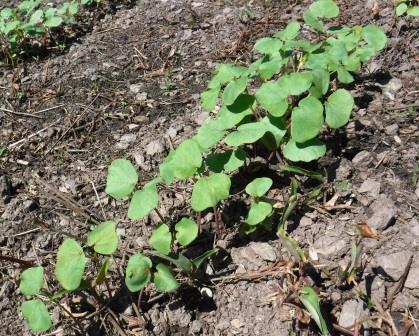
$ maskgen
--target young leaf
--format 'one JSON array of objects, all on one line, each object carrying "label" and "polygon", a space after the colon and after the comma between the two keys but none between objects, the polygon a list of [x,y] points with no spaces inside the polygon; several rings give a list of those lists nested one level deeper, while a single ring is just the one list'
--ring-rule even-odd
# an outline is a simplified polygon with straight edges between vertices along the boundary
[{"label": "young leaf", "polygon": [[273,82],[268,82],[263,84],[262,84],[256,92],[255,96],[260,105],[265,109],[272,115],[278,117],[282,116],[287,111],[288,105],[286,97],[281,91],[277,84]]},{"label": "young leaf", "polygon": [[48,312],[47,308],[43,302],[38,299],[33,299],[35,300],[26,301],[22,303],[21,308],[23,316],[33,333],[38,333],[47,331],[52,325],[52,322]]},{"label": "young leaf", "polygon": [[44,24],[48,27],[51,28],[60,26],[63,22],[63,19],[61,17],[57,16],[52,16],[47,18]]},{"label": "young leaf", "polygon": [[30,25],[35,25],[39,23],[43,17],[44,13],[43,10],[39,9],[38,8],[31,16],[29,22]]},{"label": "young leaf", "polygon": [[158,206],[158,194],[156,186],[148,186],[150,187],[145,187],[141,190],[136,191],[133,195],[128,210],[128,218],[132,220],[138,220],[143,218],[146,216],[154,209]]},{"label": "young leaf", "polygon": [[200,178],[195,184],[193,189],[191,202],[192,208],[196,211],[202,211],[208,208],[216,206],[218,202],[228,197],[231,184],[230,178],[226,175],[221,173],[217,173],[209,176]]},{"label": "young leaf", "polygon": [[316,17],[325,18],[333,18],[339,15],[339,8],[335,1],[331,0],[319,0],[314,2],[310,5],[309,9]]},{"label": "young leaf", "polygon": [[94,281],[93,286],[100,285],[106,280],[106,277],[109,270],[110,264],[110,260],[109,258],[105,258],[104,262],[103,262],[101,267]]},{"label": "young leaf", "polygon": [[204,111],[206,111],[210,112],[215,108],[217,101],[219,95],[220,89],[219,87],[215,87],[205,91],[201,94],[202,107]]},{"label": "young leaf", "polygon": [[381,29],[377,26],[373,24],[370,24],[364,27],[363,28],[363,35],[365,40],[368,44],[369,46],[373,47],[375,51],[377,51],[382,50],[385,46],[387,42],[387,37],[383,31],[382,29]]},{"label": "young leaf", "polygon": [[273,151],[278,149],[283,138],[287,131],[286,123],[283,118],[279,117],[268,116],[263,118],[260,122],[265,124],[267,131],[264,135],[261,140],[264,145],[269,149]]},{"label": "young leaf", "polygon": [[319,133],[323,124],[323,105],[318,99],[313,96],[308,96],[299,101],[298,107],[294,108],[292,112],[291,119],[291,135],[294,141],[302,143],[316,137]]},{"label": "young leaf", "polygon": [[154,273],[154,283],[156,287],[159,291],[166,292],[170,292],[175,290],[180,286],[176,279],[171,272],[169,268],[165,265],[161,263],[156,266],[157,273]]},{"label": "young leaf", "polygon": [[278,53],[281,48],[283,44],[281,40],[275,38],[265,37],[260,39],[255,43],[254,49],[260,53],[265,54],[273,55]]},{"label": "young leaf", "polygon": [[111,164],[108,169],[107,181],[106,186],[105,192],[113,197],[119,199],[128,196],[133,190],[138,181],[138,176],[137,172],[135,168],[129,160],[123,159],[115,159]]},{"label": "young leaf", "polygon": [[43,286],[44,280],[44,272],[43,267],[39,266],[37,267],[33,267],[29,268],[22,273],[20,277],[20,281],[19,290],[23,295],[28,296],[38,294]]},{"label": "young leaf", "polygon": [[205,252],[196,258],[192,260],[195,270],[199,268],[202,264],[204,261],[217,252],[219,251],[217,250],[219,249],[215,248]]},{"label": "young leaf", "polygon": [[266,125],[260,122],[250,122],[252,123],[247,123],[239,126],[236,131],[229,134],[225,139],[225,143],[230,146],[234,146],[236,147],[242,145],[242,144],[253,143],[262,138],[267,131]]},{"label": "young leaf", "polygon": [[255,99],[252,95],[241,94],[232,105],[226,106],[221,107],[217,119],[215,119],[218,125],[217,127],[220,129],[228,129],[234,127],[240,123],[247,116],[252,115],[252,109],[256,104]]},{"label": "young leaf", "polygon": [[315,68],[312,72],[312,79],[313,85],[310,90],[310,93],[317,98],[321,98],[322,96],[326,94],[329,88],[330,78],[329,72],[324,69],[320,68]]},{"label": "young leaf", "polygon": [[116,224],[112,221],[106,221],[101,223],[97,226],[88,234],[87,239],[87,245],[92,246],[97,253],[105,255],[110,255],[116,251],[118,244],[118,239],[116,231]]},{"label": "young leaf", "polygon": [[192,220],[188,218],[183,218],[175,225],[176,235],[176,239],[182,246],[186,246],[190,244],[191,242],[195,240],[198,235],[198,225]]},{"label": "young leaf", "polygon": [[221,123],[216,119],[207,119],[198,130],[197,134],[194,138],[199,145],[203,150],[208,150],[220,141],[224,136],[226,131],[225,124]]},{"label": "young leaf", "polygon": [[206,159],[206,163],[210,171],[215,173],[219,173],[223,171],[229,172],[234,171],[245,164],[246,154],[242,149],[239,149],[235,151],[230,150],[223,153],[210,154]]},{"label": "young leaf", "polygon": [[252,226],[256,225],[262,222],[265,218],[271,214],[272,210],[272,206],[270,203],[259,201],[261,202],[258,202],[252,203],[246,221],[246,223]]},{"label": "young leaf", "polygon": [[149,240],[149,243],[153,248],[161,253],[166,255],[170,253],[171,243],[172,237],[169,228],[166,224],[161,224],[154,230]]},{"label": "young leaf", "polygon": [[303,93],[309,89],[312,83],[312,75],[310,71],[306,71],[304,72],[299,72],[291,73],[291,74],[287,76],[287,80],[284,83],[285,87],[286,85],[287,90],[290,95],[299,95]]},{"label": "young leaf", "polygon": [[326,117],[326,123],[332,128],[338,128],[344,126],[349,120],[354,104],[354,100],[351,94],[347,90],[343,89],[338,89],[333,93],[329,96],[327,102],[325,103]]},{"label": "young leaf", "polygon": [[300,161],[309,162],[317,159],[323,156],[326,152],[326,147],[324,143],[317,139],[312,139],[306,142],[302,143],[297,143],[291,139],[285,146],[283,150],[283,154],[287,159],[295,162]]},{"label": "young leaf", "polygon": [[192,139],[184,140],[173,153],[171,159],[168,163],[168,168],[172,170],[174,177],[181,179],[186,179],[192,176],[201,165],[202,161],[201,151],[199,145],[196,141]]},{"label": "young leaf", "polygon": [[293,40],[298,34],[300,29],[300,25],[299,23],[295,21],[291,21],[286,27],[285,29],[275,34],[274,37],[280,38],[281,40],[286,41]]},{"label": "young leaf", "polygon": [[288,165],[280,165],[279,168],[281,171],[290,172],[292,173],[299,174],[311,177],[312,178],[321,182],[325,181],[324,180],[324,176],[320,172],[312,171],[307,170],[300,167]]},{"label": "young leaf", "polygon": [[75,240],[71,239],[65,239],[61,245],[58,250],[57,256],[57,260],[55,270],[55,274],[61,286],[65,289],[70,291],[77,289],[80,285],[84,271],[86,262],[86,258],[83,251],[81,247]]},{"label": "young leaf", "polygon": [[257,178],[247,185],[245,189],[246,193],[256,198],[261,197],[267,193],[267,192],[271,187],[273,183],[272,179],[265,177],[261,177],[263,178]]},{"label": "young leaf", "polygon": [[407,14],[413,16],[417,17],[418,15],[419,17],[419,6],[415,5],[416,6],[410,6],[407,10]]},{"label": "young leaf", "polygon": [[327,324],[322,315],[320,307],[319,298],[316,292],[310,287],[303,287],[299,292],[299,298],[307,310],[309,311],[310,315],[316,323],[319,328],[321,333],[325,336],[329,336],[330,334],[327,328]]},{"label": "young leaf", "polygon": [[258,72],[262,80],[269,80],[273,76],[288,62],[288,58],[282,59],[282,58],[280,54],[270,58],[269,60],[265,60],[259,64],[257,68],[257,72]]},{"label": "young leaf", "polygon": [[248,77],[244,76],[238,79],[231,82],[225,87],[223,94],[223,101],[225,105],[229,105],[233,104],[240,94],[242,94],[245,90],[247,86]]},{"label": "young leaf", "polygon": [[151,276],[151,270],[152,264],[151,260],[147,257],[141,254],[133,254],[129,259],[126,270],[125,283],[127,287],[131,292],[135,292],[139,291],[143,288],[150,282]]},{"label": "young leaf", "polygon": [[229,82],[234,78],[239,77],[243,74],[244,74],[247,69],[243,67],[237,66],[233,64],[221,64],[219,65],[218,65],[214,76],[209,83],[208,86],[209,89],[222,86],[223,85]]},{"label": "young leaf", "polygon": [[184,271],[189,273],[193,271],[193,265],[191,260],[186,257],[181,253],[180,252],[178,256],[176,259],[160,253],[158,252],[153,252],[152,250],[151,254],[167,261],[168,261],[174,265],[178,268],[182,269]]}]

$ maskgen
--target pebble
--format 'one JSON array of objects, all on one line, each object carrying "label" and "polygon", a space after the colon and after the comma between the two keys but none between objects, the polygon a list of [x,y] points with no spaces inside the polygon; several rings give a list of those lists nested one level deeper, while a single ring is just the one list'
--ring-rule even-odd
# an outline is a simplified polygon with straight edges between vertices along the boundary
[{"label": "pebble", "polygon": [[338,252],[345,248],[346,244],[345,240],[339,239],[340,235],[331,234],[327,234],[318,238],[310,248],[309,251],[310,255],[314,260],[318,260],[318,254],[325,256],[323,257],[334,256]]},{"label": "pebble", "polygon": [[146,154],[150,156],[161,153],[164,151],[164,147],[161,141],[159,140],[154,140],[147,145],[146,150]]},{"label": "pebble", "polygon": [[[376,265],[378,273],[384,276],[389,276],[395,281],[399,280],[400,277],[403,273],[405,269],[407,263],[411,255],[411,253],[407,251],[395,252],[397,253],[387,254],[383,253],[376,258]],[[409,277],[411,276],[409,272]]]},{"label": "pebble", "polygon": [[385,133],[388,135],[396,135],[398,131],[399,127],[397,124],[394,124],[390,125],[386,127],[385,128]]},{"label": "pebble", "polygon": [[174,139],[175,138],[177,134],[177,130],[173,127],[171,127],[167,130],[166,135],[168,136],[172,139]]},{"label": "pebble", "polygon": [[129,88],[129,89],[131,93],[136,94],[140,93],[143,87],[143,84],[131,84]]},{"label": "pebble", "polygon": [[299,225],[303,227],[309,227],[313,225],[313,220],[310,218],[306,216],[303,216],[300,220],[300,221]]},{"label": "pebble", "polygon": [[366,179],[359,188],[358,191],[360,193],[367,193],[372,196],[377,197],[379,196],[381,186],[380,182],[378,182],[372,179]]},{"label": "pebble", "polygon": [[373,160],[372,156],[370,152],[364,150],[356,154],[354,158],[352,159],[352,163],[355,165],[362,166],[366,166]]},{"label": "pebble", "polygon": [[412,218],[409,223],[408,226],[409,231],[414,235],[418,237],[419,237],[419,220],[418,222],[417,218]]},{"label": "pebble", "polygon": [[234,319],[230,321],[230,323],[232,327],[237,329],[241,328],[244,324],[241,320],[237,319]]},{"label": "pebble", "polygon": [[339,317],[339,325],[345,328],[349,328],[353,326],[355,322],[355,320],[360,319],[365,312],[364,308],[363,307],[363,303],[356,300],[349,300],[344,303]]},{"label": "pebble", "polygon": [[393,201],[385,196],[383,196],[375,201],[374,201],[370,208],[373,210],[373,215],[366,221],[370,226],[376,230],[381,230],[381,231],[386,229],[394,223],[396,213],[396,209]]},{"label": "pebble", "polygon": [[149,122],[149,118],[145,116],[139,115],[140,116],[135,116],[133,119],[133,121],[137,124],[144,124],[148,122]]},{"label": "pebble", "polygon": [[274,261],[278,258],[277,257],[275,250],[272,246],[267,243],[260,242],[254,243],[256,242],[252,242],[249,247],[261,258],[264,260],[269,261]]},{"label": "pebble", "polygon": [[402,82],[399,78],[393,77],[383,88],[383,94],[391,100],[394,100],[395,98],[396,93],[403,87],[403,83]]}]

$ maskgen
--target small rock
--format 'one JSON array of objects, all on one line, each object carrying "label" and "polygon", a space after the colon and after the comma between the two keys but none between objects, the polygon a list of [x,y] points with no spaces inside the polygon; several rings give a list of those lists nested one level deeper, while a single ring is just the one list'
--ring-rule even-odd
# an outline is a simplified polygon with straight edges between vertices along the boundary
[{"label": "small rock", "polygon": [[394,204],[392,200],[384,196],[377,200],[373,202],[370,208],[373,210],[373,215],[366,221],[370,226],[376,230],[381,230],[381,231],[386,229],[394,223],[396,213],[396,209]]},{"label": "small rock", "polygon": [[355,321],[355,320],[360,319],[365,312],[364,308],[363,307],[363,303],[355,300],[351,300],[347,301],[343,304],[339,319],[339,325],[345,328],[349,328],[354,325]]},{"label": "small rock", "polygon": [[399,252],[390,254],[384,254],[379,255],[376,259],[376,265],[378,273],[384,276],[389,276],[395,281],[399,280],[405,269],[407,263],[412,253],[406,251]]},{"label": "small rock", "polygon": [[340,163],[339,166],[336,171],[336,179],[340,181],[345,180],[350,177],[351,174],[353,169],[352,165],[350,161],[344,158],[343,158]]},{"label": "small rock", "polygon": [[174,139],[175,138],[177,134],[177,130],[175,128],[171,127],[167,130],[166,135],[167,133],[167,137],[168,136],[172,139]]},{"label": "small rock", "polygon": [[244,324],[241,320],[237,319],[234,319],[230,321],[230,323],[232,327],[237,329],[241,328]]},{"label": "small rock", "polygon": [[146,150],[146,154],[150,156],[161,153],[164,151],[164,147],[161,141],[159,140],[154,140],[147,145]]},{"label": "small rock", "polygon": [[185,29],[183,33],[183,35],[181,39],[183,40],[187,40],[191,38],[192,34],[192,30],[190,29]]},{"label": "small rock", "polygon": [[337,235],[331,235],[325,234],[317,239],[314,243],[310,249],[313,256],[320,254],[326,257],[334,255],[341,250],[346,246],[346,242]]},{"label": "small rock", "polygon": [[139,115],[140,116],[135,116],[133,119],[133,121],[137,124],[144,124],[148,122],[149,120],[149,118],[145,116]]},{"label": "small rock", "polygon": [[419,265],[415,265],[417,266],[412,266],[410,270],[407,278],[405,283],[405,287],[411,289],[418,289],[419,287]]},{"label": "small rock", "polygon": [[128,129],[131,131],[136,129],[140,127],[139,126],[138,124],[134,124],[130,123],[132,124],[128,124]]},{"label": "small rock", "polygon": [[378,197],[380,190],[381,185],[380,182],[378,182],[372,179],[366,179],[359,188],[358,191],[360,193],[367,193],[371,195],[372,196]]},{"label": "small rock", "polygon": [[395,98],[395,94],[403,87],[403,83],[402,82],[399,78],[393,77],[383,88],[383,94],[389,98],[390,100],[394,100]]},{"label": "small rock", "polygon": [[419,220],[418,222],[417,218],[412,218],[409,223],[408,226],[409,231],[414,235],[419,237]]},{"label": "small rock", "polygon": [[201,331],[203,327],[203,323],[199,320],[193,320],[191,324],[190,323],[189,334],[200,334]]},{"label": "small rock", "polygon": [[362,166],[366,166],[373,160],[372,156],[370,152],[364,150],[356,154],[354,158],[352,159],[352,163],[355,165]]},{"label": "small rock", "polygon": [[401,145],[402,143],[402,141],[400,137],[396,135],[394,136],[394,140],[397,144]]},{"label": "small rock", "polygon": [[249,247],[260,257],[264,260],[269,261],[274,261],[278,258],[277,257],[275,250],[272,246],[267,243],[256,243],[252,242]]},{"label": "small rock", "polygon": [[393,125],[390,125],[386,127],[385,128],[385,133],[390,136],[391,135],[396,135],[399,128],[400,127],[396,124],[391,124]]},{"label": "small rock", "polygon": [[300,220],[300,221],[299,225],[303,227],[311,227],[309,226],[313,225],[313,220],[310,218],[306,216],[303,216]]},{"label": "small rock", "polygon": [[146,102],[147,98],[147,92],[141,92],[137,94],[136,95],[135,100],[140,103],[142,103]]},{"label": "small rock", "polygon": [[137,137],[135,134],[125,134],[121,136],[120,140],[116,145],[117,148],[120,149],[127,149],[131,143],[135,141]]},{"label": "small rock", "polygon": [[143,87],[143,84],[131,84],[129,88],[129,89],[131,93],[136,94],[140,93]]}]

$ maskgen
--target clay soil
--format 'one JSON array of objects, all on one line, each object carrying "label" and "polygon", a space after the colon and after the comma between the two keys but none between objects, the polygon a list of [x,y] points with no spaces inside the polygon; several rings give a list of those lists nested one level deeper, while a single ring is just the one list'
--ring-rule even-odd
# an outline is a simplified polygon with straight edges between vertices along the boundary
[{"label": "clay soil", "polygon": [[[100,301],[83,292],[63,298],[60,304],[73,314],[73,319],[58,306],[49,306],[54,323],[50,335],[317,335],[316,327],[299,307],[292,286],[299,280],[316,288],[322,300],[322,309],[333,335],[419,335],[419,132],[418,128],[419,84],[419,20],[411,17],[396,18],[392,1],[339,0],[341,15],[336,23],[348,25],[375,23],[383,28],[389,38],[388,46],[358,73],[355,84],[349,87],[356,100],[353,118],[343,131],[323,134],[328,146],[328,155],[315,166],[306,166],[327,172],[328,179],[322,189],[322,196],[311,204],[298,207],[288,224],[291,234],[310,256],[312,269],[296,273],[293,257],[274,234],[258,233],[249,237],[239,232],[247,206],[239,202],[225,205],[222,216],[224,227],[214,236],[214,218],[210,212],[203,217],[204,235],[192,249],[219,247],[221,251],[194,280],[181,278],[181,290],[169,295],[162,295],[149,288],[140,296],[128,292],[124,285],[123,270],[129,255],[148,249],[147,237],[160,219],[153,215],[142,221],[133,222],[126,218],[127,202],[113,200],[105,194],[106,170],[112,159],[123,157],[131,160],[139,170],[142,182],[152,179],[169,150],[191,135],[207,116],[201,109],[199,98],[216,64],[226,62],[248,63],[252,58],[252,45],[258,38],[272,34],[281,29],[292,19],[300,19],[310,1],[213,1],[143,0],[136,2],[115,2],[83,14],[82,27],[68,32],[67,48],[62,53],[52,47],[37,60],[24,59],[13,68],[0,62],[0,255],[42,265],[52,272],[58,246],[67,234],[84,238],[94,220],[111,219],[117,221],[120,246],[109,273],[109,289],[103,288]],[[30,335],[20,312],[19,276],[25,265],[1,258],[0,263],[0,335]],[[365,239],[361,267],[356,286],[343,285],[337,278],[337,270],[350,262],[350,248],[360,222],[376,229],[379,239]],[[181,185],[161,190],[160,212],[169,223],[192,213],[188,201],[189,189]],[[290,176],[282,174],[276,190],[286,195]],[[313,186],[303,178],[304,192],[309,192]],[[353,331],[355,319],[361,320],[359,331]],[[244,182],[237,178],[236,192]],[[53,281],[48,282],[52,289],[58,285]],[[295,274],[306,274],[300,279],[295,279]],[[90,265],[88,275],[92,273],[95,265]]]}]

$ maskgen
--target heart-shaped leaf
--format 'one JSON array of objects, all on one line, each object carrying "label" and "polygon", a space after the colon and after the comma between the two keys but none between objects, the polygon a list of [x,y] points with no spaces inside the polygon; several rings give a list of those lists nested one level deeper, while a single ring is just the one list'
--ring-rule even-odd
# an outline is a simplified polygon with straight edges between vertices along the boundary
[{"label": "heart-shaped leaf", "polygon": [[191,202],[192,208],[196,211],[202,211],[208,208],[216,206],[218,202],[228,197],[231,184],[230,178],[226,175],[221,173],[217,173],[209,176],[200,178],[195,184],[193,189]]},{"label": "heart-shaped leaf", "polygon": [[253,143],[262,138],[267,131],[266,125],[260,122],[250,122],[252,123],[247,123],[239,126],[236,131],[229,134],[225,139],[226,144],[230,146],[234,146],[236,147],[242,145],[242,144]]},{"label": "heart-shaped leaf", "polygon": [[149,240],[149,243],[153,248],[161,253],[166,255],[170,253],[172,237],[169,228],[166,224],[161,224],[154,230]]},{"label": "heart-shaped leaf", "polygon": [[220,141],[224,137],[226,128],[224,124],[215,119],[209,119],[202,124],[202,125],[198,130],[197,134],[194,138],[203,150],[208,150]]},{"label": "heart-shaped leaf", "polygon": [[43,286],[44,280],[44,271],[43,267],[39,266],[37,267],[33,267],[29,268],[23,272],[20,277],[20,281],[19,290],[23,295],[28,296],[38,294]]},{"label": "heart-shaped leaf", "polygon": [[288,105],[286,98],[286,95],[283,94],[277,84],[273,82],[268,82],[261,85],[261,87],[257,90],[255,95],[257,100],[261,106],[265,109],[272,115],[278,117],[282,116],[287,111]]},{"label": "heart-shaped leaf", "polygon": [[280,87],[286,85],[286,89],[290,95],[299,95],[303,93],[309,89],[312,83],[312,75],[310,71],[306,71],[302,72],[294,72],[287,76],[287,78],[285,82],[279,82]]},{"label": "heart-shaped leaf", "polygon": [[182,246],[186,246],[190,244],[191,242],[195,240],[198,235],[198,225],[192,220],[188,218],[183,218],[175,225],[176,235],[176,239]]},{"label": "heart-shaped leaf", "polygon": [[381,29],[377,26],[373,24],[370,24],[362,28],[363,32],[363,35],[365,40],[368,44],[370,46],[376,51],[382,50],[384,48],[387,43],[388,38],[385,34],[382,29]]},{"label": "heart-shaped leaf", "polygon": [[254,49],[260,53],[265,54],[277,54],[281,48],[283,44],[282,41],[276,38],[265,37],[260,39],[255,43]]},{"label": "heart-shaped leaf", "polygon": [[281,40],[286,41],[293,40],[298,34],[300,29],[300,25],[299,23],[295,21],[291,21],[286,27],[285,29],[275,34],[274,36],[281,39]]},{"label": "heart-shaped leaf", "polygon": [[343,89],[338,89],[333,93],[329,96],[327,102],[325,103],[326,117],[326,121],[330,128],[338,128],[344,126],[349,120],[354,104],[354,100],[351,94],[347,90]]},{"label": "heart-shaped leaf", "polygon": [[291,139],[285,146],[283,149],[283,153],[286,158],[290,160],[295,162],[300,161],[309,162],[317,159],[323,156],[326,152],[326,147],[324,143],[317,139],[312,139],[306,142],[302,143],[298,143]]},{"label": "heart-shaped leaf", "polygon": [[259,201],[261,202],[258,202],[252,203],[247,217],[246,222],[248,225],[253,226],[258,224],[262,222],[271,214],[272,210],[272,206],[270,203]]},{"label": "heart-shaped leaf", "polygon": [[137,220],[141,219],[145,217],[154,209],[158,206],[158,194],[156,186],[149,186],[142,189],[143,190],[139,190],[134,193],[129,205],[128,212],[128,218],[132,220]]},{"label": "heart-shaped leaf", "polygon": [[291,117],[291,135],[294,141],[302,143],[311,139],[318,135],[320,131],[324,121],[323,116],[323,105],[318,99],[310,95],[299,101],[298,107],[293,109]]},{"label": "heart-shaped leaf", "polygon": [[171,272],[169,268],[165,265],[161,263],[156,266],[157,273],[154,273],[154,283],[156,287],[159,291],[166,292],[170,292],[175,290],[180,286],[176,279]]},{"label": "heart-shaped leaf", "polygon": [[223,171],[223,170],[227,172],[233,171],[244,165],[246,157],[246,153],[241,149],[234,151],[230,150],[223,153],[209,154],[205,161],[210,171],[215,173],[219,173]]},{"label": "heart-shaped leaf", "polygon": [[204,91],[201,95],[202,107],[204,111],[206,111],[210,112],[215,108],[217,101],[219,95],[220,89],[219,87],[215,87]]},{"label": "heart-shaped leaf", "polygon": [[272,179],[265,177],[261,177],[263,178],[257,178],[247,185],[245,189],[246,193],[256,198],[261,197],[270,189],[273,183]]},{"label": "heart-shaped leaf", "polygon": [[83,251],[81,247],[75,240],[71,239],[65,239],[64,241],[58,249],[56,266],[55,269],[55,274],[61,286],[65,289],[69,291],[77,289],[80,285],[84,271],[86,263],[86,258]]},{"label": "heart-shaped leaf", "polygon": [[135,168],[129,160],[123,159],[115,159],[111,164],[108,169],[107,182],[105,192],[115,198],[122,198],[128,196],[133,190],[138,181],[138,176],[137,172]]},{"label": "heart-shaped leaf", "polygon": [[129,259],[126,270],[125,283],[127,287],[131,292],[135,292],[139,291],[145,287],[150,281],[151,277],[151,270],[152,264],[151,260],[147,257],[141,254],[133,254]]},{"label": "heart-shaped leaf", "polygon": [[88,234],[87,239],[87,245],[92,246],[97,253],[106,255],[110,255],[116,251],[118,244],[118,239],[116,231],[116,224],[112,221],[108,221],[101,223],[97,226]]},{"label": "heart-shaped leaf", "polygon": [[223,94],[223,101],[225,105],[229,105],[233,104],[240,94],[242,94],[245,90],[247,86],[247,84],[248,78],[244,76],[240,78],[229,83],[225,88]]},{"label": "heart-shaped leaf", "polygon": [[38,299],[23,302],[21,308],[23,316],[33,333],[38,333],[47,331],[52,325],[52,321],[49,315],[47,308],[43,302]]},{"label": "heart-shaped leaf", "polygon": [[316,323],[319,328],[321,333],[325,336],[329,336],[330,334],[327,328],[327,325],[322,315],[320,307],[319,298],[316,292],[310,287],[303,287],[299,292],[299,298],[305,307],[309,312],[311,317]]}]

